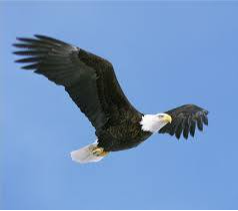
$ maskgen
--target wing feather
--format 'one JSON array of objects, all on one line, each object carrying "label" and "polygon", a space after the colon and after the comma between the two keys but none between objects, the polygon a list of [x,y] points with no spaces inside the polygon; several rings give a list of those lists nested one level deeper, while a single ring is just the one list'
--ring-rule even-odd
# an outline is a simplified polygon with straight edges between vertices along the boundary
[{"label": "wing feather", "polygon": [[208,111],[195,105],[189,104],[188,105],[184,105],[180,107],[170,110],[166,112],[164,112],[168,114],[172,117],[172,121],[171,124],[168,124],[162,128],[159,132],[160,133],[167,133],[171,135],[171,136],[175,134],[176,138],[178,138],[178,140],[183,132],[183,138],[187,139],[189,134],[192,136],[194,136],[196,128],[196,124],[200,131],[203,131],[203,124],[208,125],[208,121],[207,114],[208,116]]},{"label": "wing feather", "polygon": [[41,35],[35,35],[35,38],[17,38],[18,42],[12,45],[20,49],[19,51],[15,51],[14,54],[26,57],[15,61],[26,65],[21,68],[28,70],[32,70],[36,73],[43,75],[58,85],[63,85],[70,96],[80,109],[88,118],[97,131],[98,132],[105,126],[108,121],[118,121],[120,114],[126,111],[137,112],[125,96],[118,82],[111,63],[104,59],[79,48],[53,38]]}]

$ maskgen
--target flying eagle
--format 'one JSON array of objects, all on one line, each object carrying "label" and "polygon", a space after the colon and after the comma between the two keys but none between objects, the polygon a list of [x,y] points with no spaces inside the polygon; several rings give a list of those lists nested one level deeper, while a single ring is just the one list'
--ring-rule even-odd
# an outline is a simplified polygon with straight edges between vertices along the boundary
[{"label": "flying eagle", "polygon": [[26,63],[22,68],[26,70],[32,70],[36,73],[41,74],[58,85],[62,85],[79,108],[87,117],[96,130],[95,132],[97,139],[94,143],[75,151],[71,152],[71,156],[74,161],[82,163],[95,162],[99,161],[110,152],[129,149],[137,146],[155,133],[166,133],[179,139],[182,133],[185,139],[190,135],[194,137],[196,125],[201,132],[203,129],[203,124],[208,125],[208,111],[191,103],[162,113],[152,114],[144,114],[138,111],[129,101],[123,92],[116,77],[112,64],[108,61],[87,51],[64,42],[53,38],[36,34],[34,38],[17,38],[18,42],[13,45],[21,50],[14,52],[14,54],[26,57],[15,62]]}]

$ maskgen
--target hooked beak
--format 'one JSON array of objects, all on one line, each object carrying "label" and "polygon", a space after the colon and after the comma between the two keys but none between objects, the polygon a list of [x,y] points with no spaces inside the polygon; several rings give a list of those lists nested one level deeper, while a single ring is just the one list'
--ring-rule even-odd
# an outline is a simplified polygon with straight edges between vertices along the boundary
[{"label": "hooked beak", "polygon": [[172,117],[170,115],[166,114],[165,114],[163,118],[163,121],[170,123],[172,122]]}]

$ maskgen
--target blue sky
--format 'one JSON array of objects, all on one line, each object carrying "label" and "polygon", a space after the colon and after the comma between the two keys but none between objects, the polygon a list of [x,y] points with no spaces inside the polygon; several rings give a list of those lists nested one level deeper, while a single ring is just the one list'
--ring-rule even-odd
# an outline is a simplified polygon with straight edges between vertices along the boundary
[{"label": "blue sky", "polygon": [[[1,45],[1,114],[0,193],[0,209],[238,209],[238,161],[237,116],[238,100],[237,96],[238,82],[238,3],[234,1],[200,1],[192,2],[186,1],[132,2],[78,2],[74,1],[56,2],[5,1],[0,3]],[[11,45],[17,36],[30,36],[34,34],[44,34],[58,38],[78,46],[110,60],[113,64],[119,81],[130,101],[141,111],[145,113],[161,112],[188,103],[194,103],[209,110],[209,124],[204,133],[197,133],[195,138],[187,141],[183,139],[179,141],[167,135],[155,135],[135,149],[114,153],[97,164],[79,165],[71,161],[69,152],[95,141],[94,130],[88,121],[69,98],[62,87],[58,87],[41,76],[22,70],[13,61],[17,58],[10,53],[15,50]]]}]

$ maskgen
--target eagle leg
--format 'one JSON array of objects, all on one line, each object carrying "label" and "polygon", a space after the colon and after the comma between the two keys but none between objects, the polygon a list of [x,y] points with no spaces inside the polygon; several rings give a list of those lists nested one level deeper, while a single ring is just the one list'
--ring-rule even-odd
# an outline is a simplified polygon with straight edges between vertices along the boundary
[{"label": "eagle leg", "polygon": [[109,152],[103,151],[105,150],[101,147],[96,147],[96,148],[92,150],[92,154],[99,157],[106,157],[104,156],[108,155]]}]

